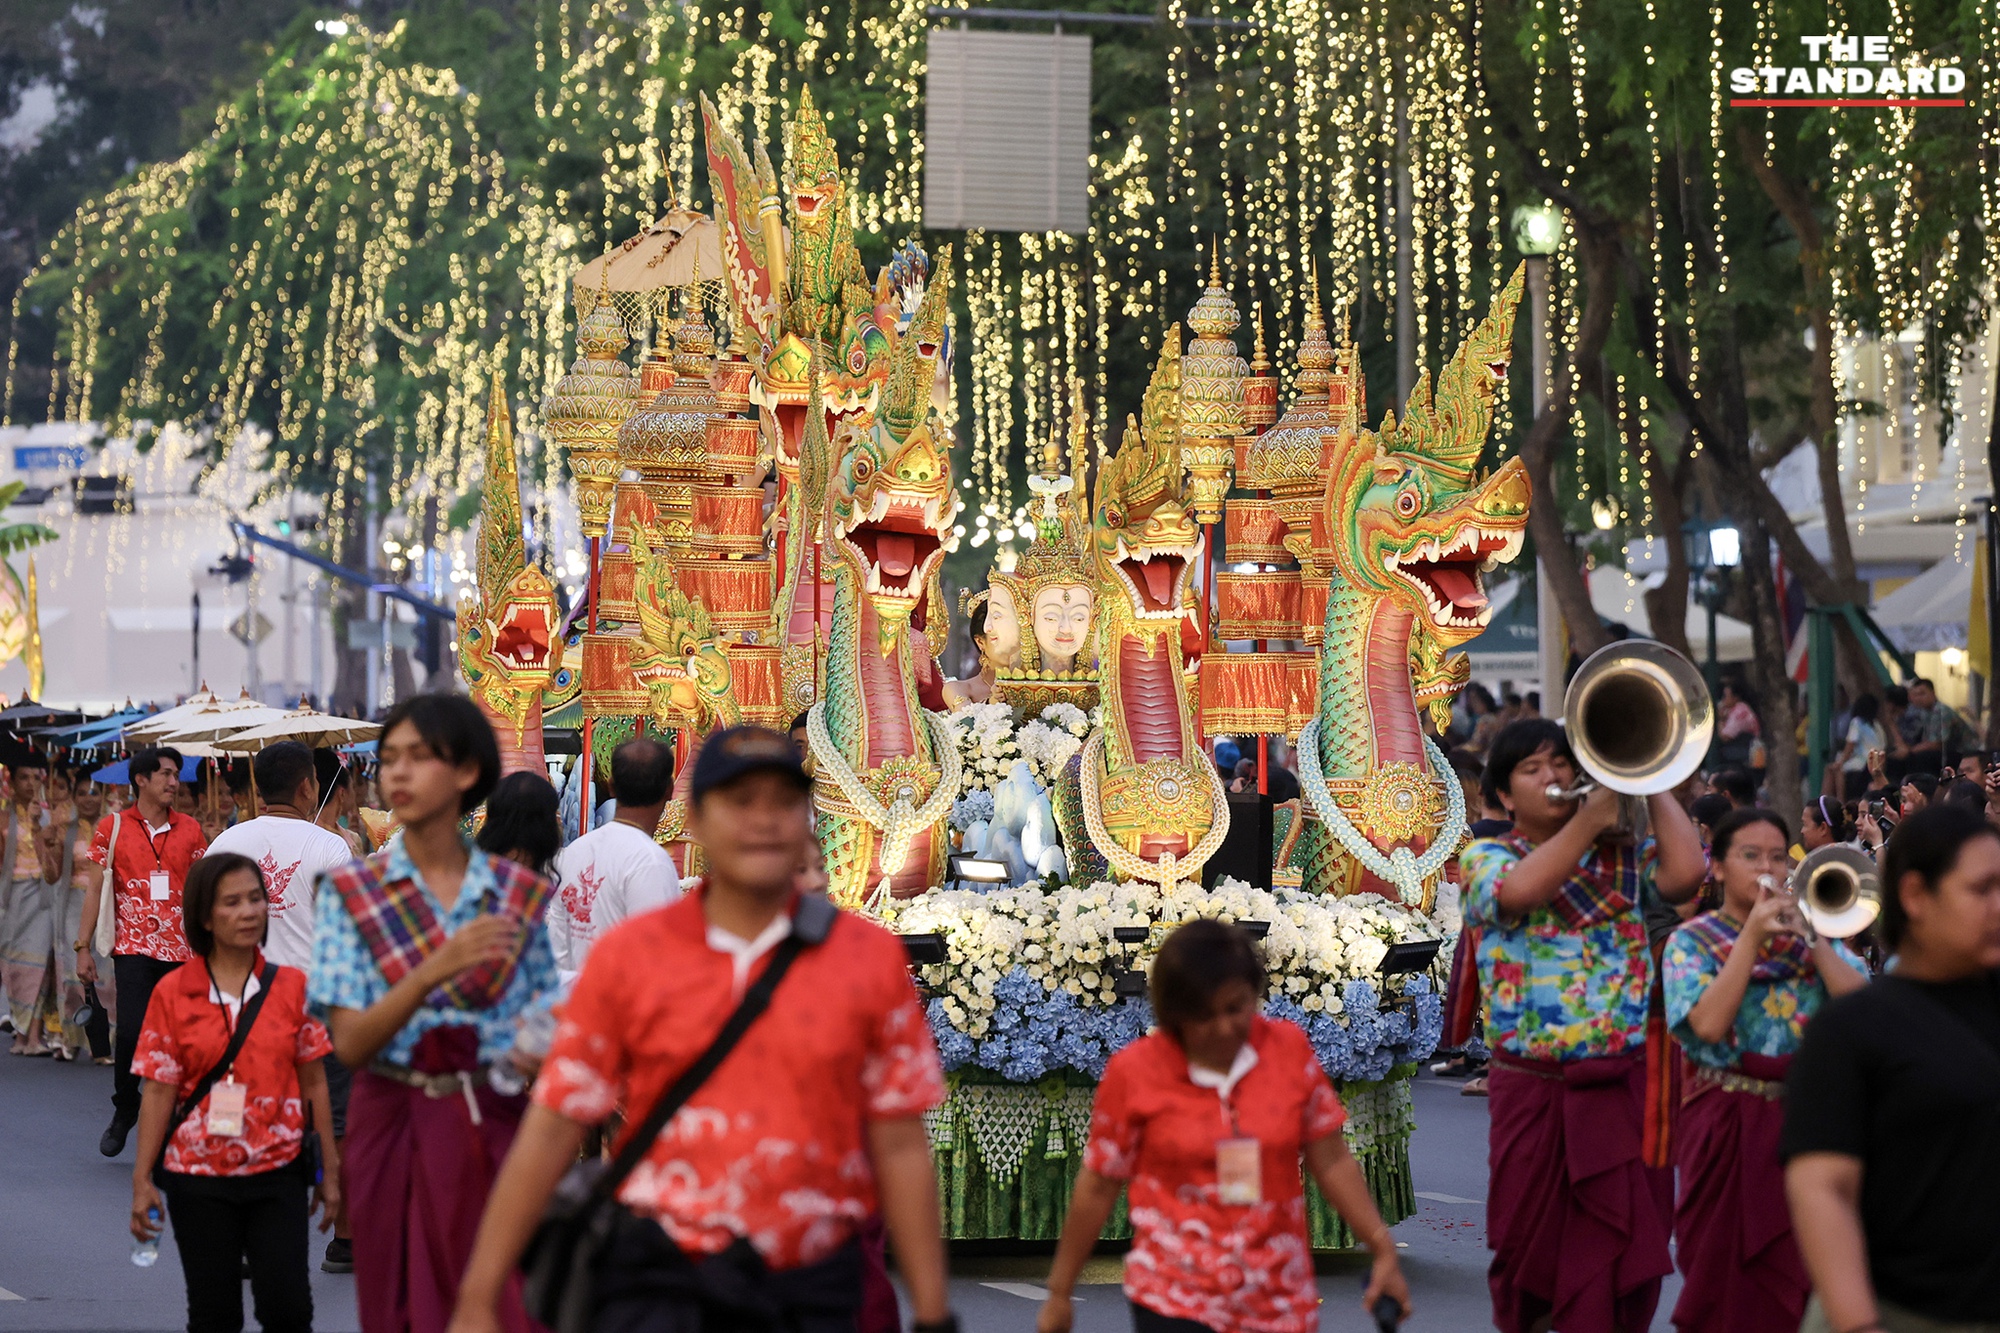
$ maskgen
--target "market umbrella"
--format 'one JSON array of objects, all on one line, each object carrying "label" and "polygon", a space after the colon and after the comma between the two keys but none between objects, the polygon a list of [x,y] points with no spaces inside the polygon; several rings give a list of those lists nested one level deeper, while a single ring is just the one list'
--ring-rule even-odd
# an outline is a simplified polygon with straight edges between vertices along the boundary
[{"label": "market umbrella", "polygon": [[337,747],[376,739],[380,731],[380,723],[323,714],[312,710],[300,710],[247,730],[234,733],[216,742],[218,750],[231,753],[253,753],[280,741],[298,741],[314,748]]},{"label": "market umbrella", "polygon": [[[129,782],[129,760],[119,760],[89,774],[92,780],[103,784],[120,785]],[[182,782],[193,782],[198,774],[199,756],[184,755],[180,777]]]},{"label": "market umbrella", "polygon": [[186,719],[171,730],[157,736],[161,742],[181,748],[190,743],[212,742],[287,717],[286,711],[248,701],[244,701],[203,712]]},{"label": "market umbrella", "polygon": [[613,251],[583,264],[572,279],[578,292],[596,293],[604,282],[604,267],[609,264],[608,290],[615,297],[627,293],[641,294],[685,286],[695,281],[697,265],[703,283],[718,283],[726,274],[722,256],[720,229],[705,214],[671,206],[666,215]]},{"label": "market umbrella", "polygon": [[60,718],[81,718],[82,710],[53,708],[30,700],[24,701],[0,711],[0,723],[18,723],[30,721],[45,722]]},{"label": "market umbrella", "polygon": [[126,739],[133,741],[144,741],[170,730],[175,726],[207,710],[217,707],[222,702],[205,685],[181,704],[128,724],[125,729]]},{"label": "market umbrella", "polygon": [[32,729],[34,734],[47,741],[73,743],[84,735],[106,728],[116,731],[143,716],[143,711],[136,708],[127,708],[106,716],[71,724]]}]

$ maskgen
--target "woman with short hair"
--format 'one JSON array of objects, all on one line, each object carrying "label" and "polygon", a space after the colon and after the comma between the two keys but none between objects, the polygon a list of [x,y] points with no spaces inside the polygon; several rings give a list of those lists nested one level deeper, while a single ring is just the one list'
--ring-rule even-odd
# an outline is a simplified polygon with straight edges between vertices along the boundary
[{"label": "woman with short hair", "polygon": [[1392,1240],[1340,1131],[1346,1115],[1304,1032],[1289,1022],[1262,1017],[1266,972],[1248,933],[1221,922],[1198,919],[1170,934],[1154,962],[1149,986],[1158,1029],[1114,1054],[1097,1089],[1089,1138],[1038,1320],[1038,1333],[1066,1333],[1072,1327],[1072,1289],[1123,1187],[1127,1189],[1133,1240],[1124,1276],[1136,1333],[1312,1332],[1318,1324],[1318,1299],[1307,1229],[1301,1161],[1349,1228],[1375,1258],[1362,1303],[1370,1309],[1386,1295],[1410,1313],[1409,1293]]},{"label": "woman with short hair", "polygon": [[266,962],[261,949],[269,923],[266,885],[258,863],[234,853],[204,856],[192,866],[183,890],[184,931],[194,958],[163,977],[151,995],[132,1068],[143,1081],[129,1230],[142,1241],[158,1236],[163,1192],[186,1279],[189,1333],[234,1333],[242,1328],[242,1267],[247,1258],[256,1317],[265,1333],[311,1333],[313,1309],[308,1272],[308,1218],[317,1205],[327,1229],[338,1208],[339,1161],[332,1142],[322,1142],[323,1166],[305,1149],[304,1104],[310,1101],[315,1125],[332,1123],[322,1058],[332,1049],[326,1027],[307,1013],[305,973]]}]

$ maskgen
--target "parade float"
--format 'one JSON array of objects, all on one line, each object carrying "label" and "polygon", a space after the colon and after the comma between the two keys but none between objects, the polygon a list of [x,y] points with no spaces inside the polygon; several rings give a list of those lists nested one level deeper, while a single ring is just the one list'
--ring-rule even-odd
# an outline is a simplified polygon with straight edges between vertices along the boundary
[{"label": "parade float", "polygon": [[[781,727],[804,711],[830,895],[907,938],[952,1089],[929,1123],[952,1237],[1053,1239],[1080,1161],[1093,1087],[1111,1053],[1146,1030],[1145,967],[1173,926],[1204,915],[1240,922],[1261,938],[1273,981],[1267,1010],[1304,1028],[1347,1105],[1349,1142],[1390,1222],[1411,1214],[1409,1081],[1441,1029],[1436,886],[1466,835],[1464,799],[1427,730],[1466,676],[1459,646],[1488,619],[1481,574],[1519,552],[1530,497],[1520,462],[1478,471],[1509,349],[1518,274],[1437,378],[1371,429],[1356,347],[1330,339],[1315,278],[1286,411],[1259,329],[1251,362],[1238,355],[1238,313],[1214,251],[1195,308],[1167,327],[1149,384],[1114,447],[1093,447],[1080,386],[1065,438],[1039,441],[1032,464],[1033,545],[960,599],[982,659],[979,679],[947,682],[934,654],[947,622],[940,571],[959,500],[939,385],[949,385],[951,250],[907,241],[873,277],[863,269],[827,124],[802,96],[782,179],[763,144],[740,142],[702,101],[714,219],[679,210],[674,231],[648,230],[652,269],[686,246],[685,277],[634,302],[615,299],[616,253],[585,268],[575,283],[578,358],[545,407],[550,437],[568,462],[591,568],[582,614],[562,624],[521,550],[521,514],[503,400],[493,406],[477,600],[461,648],[468,682],[519,755],[532,755],[544,713],[573,708],[590,757],[639,732],[674,738],[682,766],[712,728],[743,719]],[[1234,817],[1262,820],[1269,803],[1227,795],[1212,750],[1217,736],[1296,738],[1301,794],[1220,871]],[[1309,1192],[1314,1244],[1350,1243],[1335,1214]],[[671,805],[657,834],[689,871],[700,867]],[[634,367],[624,356],[635,335],[652,341]]]}]

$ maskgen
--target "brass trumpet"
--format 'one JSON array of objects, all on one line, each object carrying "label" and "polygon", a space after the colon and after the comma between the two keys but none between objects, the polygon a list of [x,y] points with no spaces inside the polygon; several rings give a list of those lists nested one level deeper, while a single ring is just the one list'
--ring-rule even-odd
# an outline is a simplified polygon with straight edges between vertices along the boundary
[{"label": "brass trumpet", "polygon": [[1578,765],[1591,780],[1566,790],[1552,783],[1545,792],[1551,801],[1578,799],[1600,784],[1624,796],[1647,796],[1672,789],[1696,771],[1707,752],[1714,727],[1714,706],[1698,670],[1682,655],[1663,644],[1648,640],[1630,640],[1609,645],[1592,654],[1574,674],[1564,696],[1564,725]]},{"label": "brass trumpet", "polygon": [[1882,891],[1878,868],[1870,857],[1854,848],[1834,844],[1811,853],[1793,871],[1791,885],[1801,912],[1816,933],[1829,938],[1844,939],[1857,934],[1875,921],[1881,909]]}]

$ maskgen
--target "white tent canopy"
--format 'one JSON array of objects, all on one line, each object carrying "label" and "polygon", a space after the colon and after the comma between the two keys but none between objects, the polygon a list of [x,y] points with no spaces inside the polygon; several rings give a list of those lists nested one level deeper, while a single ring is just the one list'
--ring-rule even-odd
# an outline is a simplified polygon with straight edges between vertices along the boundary
[{"label": "white tent canopy", "polygon": [[1973,577],[1973,542],[1961,541],[1958,550],[1880,599],[1871,610],[1874,620],[1897,646],[1906,651],[1940,650],[1949,647],[1966,648]]},{"label": "white tent canopy", "polygon": [[[1591,571],[1588,580],[1593,607],[1600,617],[1627,625],[1635,634],[1650,635],[1651,630],[1643,593],[1665,579],[1663,573],[1636,579],[1619,567],[1601,566]],[[1748,661],[1753,655],[1752,628],[1745,622],[1718,613],[1716,624],[1718,662]],[[1686,611],[1685,631],[1689,647],[1698,659],[1705,656],[1707,640],[1707,611],[1690,598]]]}]

